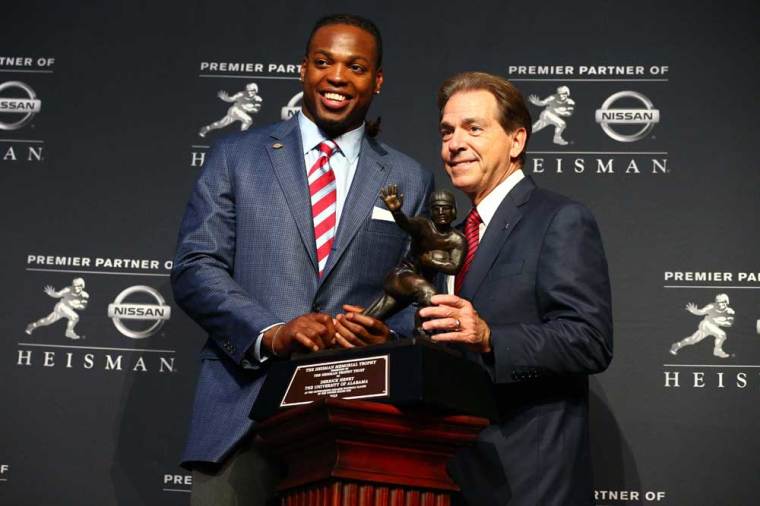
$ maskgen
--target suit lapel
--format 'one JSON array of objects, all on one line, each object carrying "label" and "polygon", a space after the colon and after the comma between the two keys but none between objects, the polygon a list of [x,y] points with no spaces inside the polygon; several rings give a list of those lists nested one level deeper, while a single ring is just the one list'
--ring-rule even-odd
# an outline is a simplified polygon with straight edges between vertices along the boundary
[{"label": "suit lapel", "polygon": [[370,214],[379,194],[381,188],[385,182],[390,171],[386,160],[381,157],[386,153],[375,141],[371,141],[365,136],[363,140],[357,167],[353,180],[343,207],[333,250],[329,257],[322,279],[326,279],[333,268],[344,254],[348,246],[364,221]]},{"label": "suit lapel", "polygon": [[480,242],[476,253],[462,286],[461,297],[472,300],[486,277],[504,244],[523,216],[522,205],[527,202],[535,185],[530,177],[526,176],[506,196],[498,208],[487,228]]},{"label": "suit lapel", "polygon": [[297,119],[291,119],[272,132],[272,142],[268,144],[266,148],[273,166],[274,172],[286,198],[286,201],[296,225],[301,239],[310,259],[315,272],[317,272],[316,247],[311,211],[311,204],[301,139]]}]

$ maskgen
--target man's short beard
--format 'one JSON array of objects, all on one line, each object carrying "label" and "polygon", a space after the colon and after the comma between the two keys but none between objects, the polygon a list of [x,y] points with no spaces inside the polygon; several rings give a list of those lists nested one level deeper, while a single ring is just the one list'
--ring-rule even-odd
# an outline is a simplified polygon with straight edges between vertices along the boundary
[{"label": "man's short beard", "polygon": [[348,131],[349,127],[348,125],[348,121],[340,121],[326,120],[317,118],[316,123],[318,127],[332,138],[337,137]]}]

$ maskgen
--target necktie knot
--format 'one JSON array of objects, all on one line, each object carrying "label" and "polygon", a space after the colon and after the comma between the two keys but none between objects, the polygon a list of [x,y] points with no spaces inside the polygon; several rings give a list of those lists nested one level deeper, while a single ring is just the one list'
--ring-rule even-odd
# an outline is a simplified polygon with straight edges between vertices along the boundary
[{"label": "necktie knot", "polygon": [[[313,166],[309,169],[308,174],[309,178],[315,177],[326,172],[330,169],[329,164],[330,158],[337,150],[337,145],[331,140],[321,141],[317,148],[320,153]],[[313,181],[309,180],[310,184]]]},{"label": "necktie knot", "polygon": [[318,148],[321,154],[329,158],[333,155],[337,148],[337,145],[331,140],[321,142],[318,146]]},{"label": "necktie knot", "polygon": [[473,207],[469,213],[465,221],[465,228],[474,226],[478,226],[482,223],[482,219],[479,214],[476,207]]}]

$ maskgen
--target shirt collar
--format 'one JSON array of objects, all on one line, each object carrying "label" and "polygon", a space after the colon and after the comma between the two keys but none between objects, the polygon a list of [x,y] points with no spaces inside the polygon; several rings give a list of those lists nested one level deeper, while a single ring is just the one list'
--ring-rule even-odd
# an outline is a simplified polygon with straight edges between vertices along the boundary
[{"label": "shirt collar", "polygon": [[488,194],[476,207],[484,225],[487,227],[497,210],[502,201],[507,195],[525,176],[522,170],[520,168],[511,174]]},{"label": "shirt collar", "polygon": [[[365,129],[365,125],[363,122],[360,126],[331,140],[336,143],[340,151],[350,163],[353,163],[359,156]],[[322,142],[330,138],[312,121],[302,113],[298,113],[298,122],[303,144],[304,154],[308,153],[318,146]]]}]

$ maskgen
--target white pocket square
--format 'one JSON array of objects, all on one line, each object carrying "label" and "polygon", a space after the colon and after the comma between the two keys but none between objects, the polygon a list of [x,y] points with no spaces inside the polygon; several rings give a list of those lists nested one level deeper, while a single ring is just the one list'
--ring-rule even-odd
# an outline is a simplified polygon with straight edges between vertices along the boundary
[{"label": "white pocket square", "polygon": [[372,211],[372,219],[375,220],[391,221],[391,222],[395,221],[391,212],[385,209],[375,206]]}]

